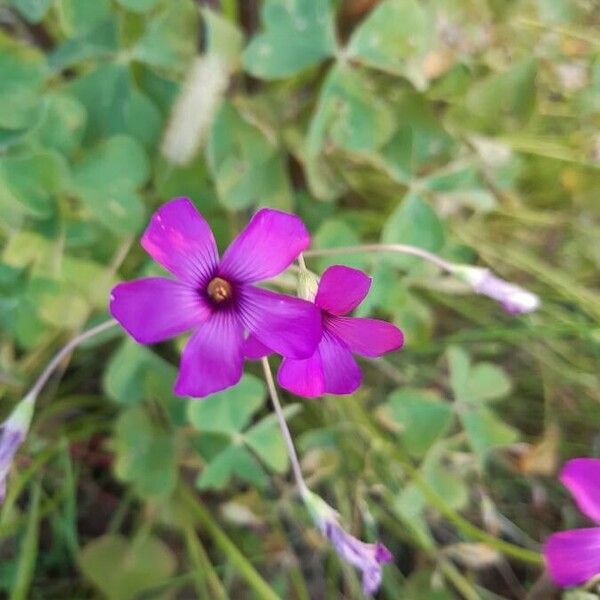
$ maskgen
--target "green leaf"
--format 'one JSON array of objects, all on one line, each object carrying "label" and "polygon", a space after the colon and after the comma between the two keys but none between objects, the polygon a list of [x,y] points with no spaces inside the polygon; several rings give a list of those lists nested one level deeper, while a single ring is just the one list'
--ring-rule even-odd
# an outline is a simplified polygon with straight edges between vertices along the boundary
[{"label": "green leaf", "polygon": [[242,32],[229,20],[225,18],[215,11],[208,8],[202,8],[201,13],[204,21],[206,33],[206,52],[216,54],[224,60],[232,71],[240,69],[241,63],[241,55],[244,38]]},{"label": "green leaf", "polygon": [[528,58],[514,64],[504,72],[493,74],[473,85],[470,89],[466,99],[466,106],[479,120],[480,124],[495,130],[502,125],[506,130],[506,122],[502,117],[508,117],[514,121],[508,124],[513,128],[521,126],[530,116],[535,106],[536,96],[535,80],[537,72],[537,61],[533,58]]},{"label": "green leaf", "polygon": [[426,82],[421,74],[420,64],[410,64],[408,60],[422,56],[429,47],[434,27],[425,9],[415,0],[386,0],[378,4],[375,8],[353,33],[347,48],[349,57],[366,65],[397,75],[407,75],[418,88],[425,87]]},{"label": "green leaf", "polygon": [[117,0],[120,5],[130,11],[140,13],[144,13],[149,11],[153,9],[157,4],[160,0]]},{"label": "green leaf", "polygon": [[265,79],[276,79],[290,76],[318,63],[336,52],[333,17],[328,0],[266,0],[263,6],[262,13],[263,32],[254,37],[244,52],[243,61],[246,70],[257,77]]},{"label": "green leaf", "polygon": [[502,369],[490,363],[482,362],[477,364],[471,369],[465,391],[464,392],[466,400],[475,401],[485,401],[497,399],[507,395],[511,390],[511,384],[510,380]]},{"label": "green leaf", "polygon": [[228,486],[233,476],[252,484],[260,488],[265,486],[267,481],[266,477],[261,467],[243,446],[233,445],[220,453],[205,467],[197,481],[197,485],[199,489],[215,489],[219,490],[224,489]]},{"label": "green leaf", "polygon": [[[383,243],[398,243],[416,246],[432,252],[437,252],[442,248],[444,241],[444,229],[435,212],[425,200],[416,192],[409,192],[387,220],[383,228],[382,239]],[[415,264],[415,258],[404,256],[394,256],[389,262],[405,267]]]},{"label": "green leaf", "polygon": [[[244,438],[247,444],[261,459],[269,468],[278,473],[285,473],[289,466],[289,459],[285,443],[282,436],[277,419],[276,414],[270,414],[264,418],[245,433]],[[300,411],[300,405],[296,404],[287,406],[284,411],[287,421]]]},{"label": "green leaf", "polygon": [[[353,228],[346,222],[340,219],[329,219],[324,221],[315,234],[313,238],[314,248],[323,249],[357,245],[361,243],[360,239]],[[321,272],[329,266],[342,263],[355,268],[361,269],[365,268],[368,262],[364,254],[359,253],[328,257],[323,257],[318,259],[318,268]]]},{"label": "green leaf", "polygon": [[41,92],[46,72],[46,67],[43,55],[29,46],[18,44],[14,42],[0,33],[0,73],[2,73],[2,83],[0,87],[0,128],[13,129],[25,128],[30,126],[38,120],[42,104]]},{"label": "green leaf", "polygon": [[10,0],[10,4],[30,23],[38,23],[43,20],[50,7],[52,0]]},{"label": "green leaf", "polygon": [[165,10],[149,20],[146,30],[133,49],[133,58],[157,68],[179,72],[183,72],[186,66],[196,53],[196,45],[198,26],[198,14],[195,4],[190,0],[180,0],[175,3],[169,2]]},{"label": "green leaf", "polygon": [[452,421],[452,409],[450,404],[442,400],[438,394],[427,390],[411,389],[406,388],[395,391],[391,394],[386,405],[387,410],[395,423],[401,427],[400,434],[408,451],[415,457],[423,457],[438,438],[442,437],[448,430]]},{"label": "green leaf", "polygon": [[127,405],[133,405],[145,398],[151,390],[148,382],[151,372],[170,386],[175,379],[176,368],[162,359],[147,348],[136,343],[130,339],[126,339],[116,352],[111,356],[103,377],[103,387],[109,397],[120,404]]},{"label": "green leaf", "polygon": [[37,313],[41,320],[58,328],[76,329],[84,323],[89,313],[90,306],[82,297],[67,284],[58,280],[42,278],[32,278],[29,285],[29,293],[37,308]]},{"label": "green leaf", "polygon": [[130,540],[118,534],[106,534],[89,542],[80,553],[79,564],[84,575],[110,600],[131,600],[139,596],[140,592],[158,586],[175,573],[177,562],[170,548],[158,538],[140,533],[141,537]]},{"label": "green leaf", "polygon": [[30,154],[0,157],[0,204],[14,202],[17,206],[13,205],[14,209],[19,210],[28,215],[39,218],[45,218],[51,215],[54,210],[54,200],[56,195],[62,191],[66,183],[66,162],[58,153],[41,151]]},{"label": "green leaf", "polygon": [[57,9],[60,25],[65,34],[69,37],[84,33],[92,29],[109,17],[111,8],[110,4],[110,0],[95,0],[92,2],[83,2],[80,0],[58,0]]},{"label": "green leaf", "polygon": [[470,356],[461,348],[456,346],[452,346],[447,349],[446,354],[449,366],[450,382],[455,399],[460,399],[464,398],[470,372],[471,365]]},{"label": "green leaf", "polygon": [[424,477],[429,484],[439,495],[443,497],[446,503],[456,510],[460,510],[464,508],[468,502],[469,496],[469,492],[465,483],[457,473],[452,470],[446,463],[446,449],[442,442],[431,448],[421,466],[421,469]]},{"label": "green leaf", "polygon": [[45,147],[54,149],[65,154],[69,154],[78,148],[83,138],[87,117],[86,109],[74,96],[63,92],[53,92],[46,95],[46,105],[41,122],[38,127],[37,134],[40,140]]},{"label": "green leaf", "polygon": [[143,202],[136,190],[148,180],[150,167],[145,153],[140,144],[131,137],[119,135],[108,139],[94,148],[74,167],[73,178],[73,189],[93,215],[108,228],[118,234],[134,233],[141,228],[144,222],[145,212]]},{"label": "green leaf", "polygon": [[489,451],[495,447],[513,443],[518,439],[518,435],[515,429],[504,423],[489,409],[486,406],[470,407],[468,410],[460,411],[459,415],[471,446],[475,452],[484,458]]},{"label": "green leaf", "polygon": [[228,208],[238,210],[260,203],[281,208],[291,208],[291,189],[282,156],[273,140],[269,140],[258,128],[244,120],[240,113],[229,103],[225,102],[221,108],[212,126],[208,143],[208,162],[215,181],[221,202]]},{"label": "green leaf", "polygon": [[460,348],[453,346],[446,351],[449,364],[451,386],[456,399],[464,402],[473,403],[497,399],[508,394],[512,388],[510,380],[502,369],[490,363],[482,362],[472,366],[468,354]]},{"label": "green leaf", "polygon": [[49,66],[56,71],[61,70],[87,60],[109,57],[118,51],[118,23],[114,17],[101,22],[92,29],[88,30],[73,38],[68,39],[61,43],[48,57]]},{"label": "green leaf", "polygon": [[175,443],[174,436],[154,425],[149,416],[142,406],[134,406],[123,411],[116,422],[114,443],[116,458],[114,469],[118,478],[132,485],[136,493],[145,498],[169,496],[175,488],[177,480],[177,469]]},{"label": "green leaf", "polygon": [[230,435],[241,431],[250,421],[252,417],[265,402],[265,386],[261,380],[249,374],[244,374],[239,383],[235,386],[199,400],[190,400],[188,406],[188,419],[193,426],[202,432],[218,432]]}]

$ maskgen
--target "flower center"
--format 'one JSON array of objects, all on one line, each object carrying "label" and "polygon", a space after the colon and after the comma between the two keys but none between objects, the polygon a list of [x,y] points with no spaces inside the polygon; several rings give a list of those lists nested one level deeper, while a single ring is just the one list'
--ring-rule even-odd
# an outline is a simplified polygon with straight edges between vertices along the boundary
[{"label": "flower center", "polygon": [[222,303],[232,298],[233,292],[231,284],[227,281],[219,277],[215,277],[208,283],[207,292],[211,300],[217,303]]}]

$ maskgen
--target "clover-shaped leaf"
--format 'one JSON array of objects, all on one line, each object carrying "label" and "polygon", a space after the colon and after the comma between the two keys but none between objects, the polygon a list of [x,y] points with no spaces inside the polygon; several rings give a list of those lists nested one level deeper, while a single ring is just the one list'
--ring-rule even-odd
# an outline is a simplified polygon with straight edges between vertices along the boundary
[{"label": "clover-shaped leaf", "polygon": [[502,369],[488,362],[483,362],[472,365],[468,354],[459,347],[450,347],[447,353],[450,370],[450,380],[454,395],[457,400],[473,404],[483,401],[494,400],[506,396],[511,390],[510,380]]},{"label": "clover-shaped leaf", "polygon": [[2,76],[2,82],[0,86],[0,128],[5,128],[10,130],[29,127],[38,119],[43,106],[42,87],[46,73],[46,64],[43,55],[26,44],[17,43],[0,34],[0,72]]},{"label": "clover-shaped leaf", "polygon": [[408,451],[416,457],[423,457],[434,442],[447,432],[452,421],[452,411],[451,404],[442,400],[438,394],[428,390],[423,390],[403,388],[398,390],[391,394],[386,405],[386,411],[399,428],[399,433]]},{"label": "clover-shaped leaf", "polygon": [[511,388],[510,381],[502,369],[490,363],[483,362],[472,365],[469,355],[459,347],[450,347],[447,352],[450,375],[450,382],[457,404],[457,412],[468,438],[470,444],[477,454],[484,458],[488,451],[497,446],[513,443],[518,437],[516,430],[500,420],[484,402],[497,399],[507,395]]},{"label": "clover-shaped leaf", "polygon": [[177,471],[175,441],[173,435],[154,424],[142,406],[137,406],[126,409],[119,417],[116,425],[115,438],[115,447],[116,459],[114,467],[116,475],[122,480],[130,483],[138,494],[143,497],[167,496],[174,490],[177,480]]},{"label": "clover-shaped leaf", "polygon": [[335,53],[336,47],[333,18],[329,0],[266,0],[262,10],[263,32],[254,37],[244,52],[243,61],[246,70],[257,77],[265,79],[275,79],[287,77],[316,64]]},{"label": "clover-shaped leaf", "polygon": [[[445,236],[443,225],[432,207],[417,192],[409,192],[403,200],[392,213],[385,223],[382,234],[382,242],[387,243],[397,243],[413,245],[434,252],[439,251],[443,245]],[[404,267],[413,266],[416,262],[414,258],[405,256],[386,257],[386,261]]]},{"label": "clover-shaped leaf", "polygon": [[167,545],[156,537],[144,535],[138,539],[129,540],[123,536],[116,534],[106,534],[89,542],[82,550],[79,556],[79,565],[84,575],[110,600],[132,600],[139,597],[142,591],[159,585],[175,572],[177,566],[175,557]]},{"label": "clover-shaped leaf", "polygon": [[289,209],[291,204],[291,188],[283,161],[274,140],[267,138],[262,131],[245,120],[239,112],[227,101],[221,108],[213,124],[208,144],[208,163],[215,180],[220,200],[228,208],[238,210],[259,203],[284,209]]},{"label": "clover-shaped leaf", "polygon": [[[168,2],[164,10],[149,20],[145,31],[132,50],[134,58],[155,68],[182,72],[196,52],[196,44],[198,13],[194,2],[190,0],[178,0],[178,2]],[[138,6],[142,0],[135,0]],[[127,0],[130,5],[134,0]]]},{"label": "clover-shaped leaf", "polygon": [[[263,469],[255,458],[256,455],[272,470],[282,474],[288,469],[288,458],[284,442],[275,415],[269,414],[254,425],[248,427],[253,415],[264,405],[266,394],[264,383],[259,379],[246,373],[237,386],[212,395],[202,400],[190,400],[188,407],[188,418],[194,427],[199,430],[207,443],[198,446],[207,463],[196,484],[203,489],[208,488],[223,489],[234,476],[262,488],[268,481]],[[296,405],[287,406],[284,412],[288,418],[293,416],[300,408]]]},{"label": "clover-shaped leaf", "polygon": [[136,140],[128,136],[118,135],[108,139],[94,148],[74,167],[73,190],[98,221],[117,234],[127,234],[139,230],[144,222],[145,212],[142,200],[137,190],[144,184],[149,176],[149,163],[144,150]]},{"label": "clover-shaped leaf", "polygon": [[428,18],[426,10],[415,0],[383,0],[369,15],[353,34],[347,49],[349,57],[372,67],[394,74],[407,76],[417,87],[422,88],[425,84],[417,63],[410,63],[411,59],[421,56],[428,48],[432,35],[433,27]]},{"label": "clover-shaped leaf", "polygon": [[200,431],[218,433],[229,435],[242,431],[248,424],[253,415],[259,410],[264,403],[265,397],[265,386],[261,380],[249,374],[245,374],[236,386],[211,395],[204,399],[190,402],[188,406],[188,418],[192,425]]}]

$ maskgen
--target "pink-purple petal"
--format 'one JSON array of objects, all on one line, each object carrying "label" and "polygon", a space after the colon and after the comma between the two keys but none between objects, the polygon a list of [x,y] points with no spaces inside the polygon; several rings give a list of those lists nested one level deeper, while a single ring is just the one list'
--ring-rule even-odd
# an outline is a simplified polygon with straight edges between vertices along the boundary
[{"label": "pink-purple petal", "polygon": [[273,351],[290,358],[307,358],[314,353],[321,335],[321,320],[320,313],[314,304],[295,298],[252,286],[240,286],[236,289],[237,297],[237,307],[239,316],[244,325],[259,342]]},{"label": "pink-purple petal", "polygon": [[561,471],[560,480],[569,490],[582,513],[600,524],[600,459],[590,458],[579,458],[568,461]]},{"label": "pink-purple petal", "polygon": [[596,575],[600,574],[600,528],[588,528],[561,532],[551,535],[544,546],[544,554],[549,573],[554,582],[561,587],[568,587],[582,584]]},{"label": "pink-purple petal", "polygon": [[324,389],[325,393],[334,394],[348,394],[352,393],[360,386],[362,379],[362,374],[351,352],[345,343],[330,333],[325,329],[319,347],[319,352],[322,364],[324,381]]},{"label": "pink-purple petal", "polygon": [[138,343],[151,344],[173,337],[203,323],[211,315],[211,308],[190,286],[176,281],[160,277],[152,277],[119,284],[112,290],[109,309],[112,315],[121,325]]},{"label": "pink-purple petal", "polygon": [[324,381],[322,365],[320,355],[317,350],[310,358],[297,360],[284,358],[278,371],[277,377],[279,385],[285,389],[298,396],[309,398],[321,397],[324,393]]},{"label": "pink-purple petal", "polygon": [[260,209],[252,218],[245,228],[230,245],[224,254],[219,269],[220,274],[235,281],[245,283],[256,282],[276,276],[288,267],[309,244],[310,240],[308,231],[299,217],[281,211],[270,209]]},{"label": "pink-purple petal", "polygon": [[244,342],[243,349],[244,355],[247,359],[254,360],[258,360],[262,358],[271,354],[272,350],[260,342],[254,335],[250,334]]},{"label": "pink-purple petal", "polygon": [[329,316],[325,318],[324,325],[345,342],[352,351],[361,355],[369,357],[377,357],[389,352],[402,348],[404,339],[402,331],[392,324],[382,320],[367,318]]},{"label": "pink-purple petal", "polygon": [[178,198],[170,201],[160,207],[154,214],[141,240],[141,244],[151,257],[180,279],[193,285],[200,286],[206,283],[215,273],[218,262],[218,252],[213,234],[208,224],[188,198]]},{"label": "pink-purple petal", "polygon": [[371,278],[361,271],[356,269],[340,265],[335,265],[326,269],[320,280],[318,291],[314,303],[320,308],[334,315],[344,315],[356,308],[367,295],[371,284]]},{"label": "pink-purple petal", "polygon": [[174,389],[175,394],[182,396],[201,397],[230,387],[238,383],[242,375],[243,365],[243,328],[235,314],[229,311],[219,311],[214,313],[210,319],[201,325],[188,342],[183,352],[179,373]]},{"label": "pink-purple petal", "polygon": [[362,571],[362,583],[364,594],[371,595],[379,589],[382,579],[382,563],[389,562],[394,558],[387,548],[380,542],[368,543],[361,541],[347,532],[336,521],[328,521],[325,525],[325,533],[340,558]]}]

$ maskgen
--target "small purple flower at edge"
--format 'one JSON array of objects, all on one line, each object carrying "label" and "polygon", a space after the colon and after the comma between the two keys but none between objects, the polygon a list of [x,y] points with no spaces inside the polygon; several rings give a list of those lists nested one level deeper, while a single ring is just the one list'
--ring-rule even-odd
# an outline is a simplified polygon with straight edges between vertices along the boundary
[{"label": "small purple flower at edge", "polygon": [[34,404],[34,399],[27,395],[13,410],[9,416],[0,426],[0,503],[3,502],[6,494],[6,480],[11,467],[14,456],[26,437],[32,417]]},{"label": "small purple flower at edge", "polygon": [[586,528],[555,533],[548,538],[544,547],[544,554],[549,573],[556,584],[562,587],[568,587],[582,584],[600,573],[600,459],[578,458],[567,462],[560,475],[560,481],[568,488],[581,512],[597,523],[598,527]]},{"label": "small purple flower at edge", "polygon": [[465,265],[454,265],[452,272],[470,285],[475,293],[486,296],[499,302],[507,313],[514,315],[532,312],[538,309],[540,305],[540,300],[538,296],[521,287],[506,281],[494,275],[489,269]]},{"label": "small purple flower at edge", "polygon": [[382,578],[382,564],[393,561],[393,555],[381,542],[369,543],[363,542],[345,531],[339,522],[339,514],[320,497],[309,491],[305,491],[303,497],[307,507],[315,523],[325,537],[329,540],[339,557],[362,571],[362,584],[364,593],[370,595],[376,592],[380,587]]},{"label": "small purple flower at edge", "polygon": [[119,284],[111,292],[110,313],[138,343],[151,344],[173,337],[190,329],[194,330],[183,352],[180,369],[174,390],[177,395],[201,397],[236,384],[241,378],[244,359],[244,336],[246,330],[263,344],[286,357],[305,358],[313,354],[321,335],[319,313],[311,303],[257,287],[252,284],[279,275],[309,245],[309,235],[303,223],[297,216],[271,209],[260,209],[219,259],[215,239],[209,226],[188,198],[177,198],[163,205],[154,214],[141,240],[141,244],[151,257],[177,278],[152,277]]},{"label": "small purple flower at edge", "polygon": [[[395,325],[378,319],[350,317],[346,315],[358,306],[366,296],[371,284],[371,278],[359,270],[339,265],[327,268],[319,283],[314,302],[321,312],[323,334],[317,349],[313,355],[303,360],[285,356],[278,373],[278,381],[281,386],[297,395],[312,398],[326,394],[350,394],[360,386],[362,375],[352,353],[368,357],[378,357],[385,353],[401,348],[403,344],[403,334]],[[250,335],[247,345],[247,357],[256,358],[269,352]]]}]

